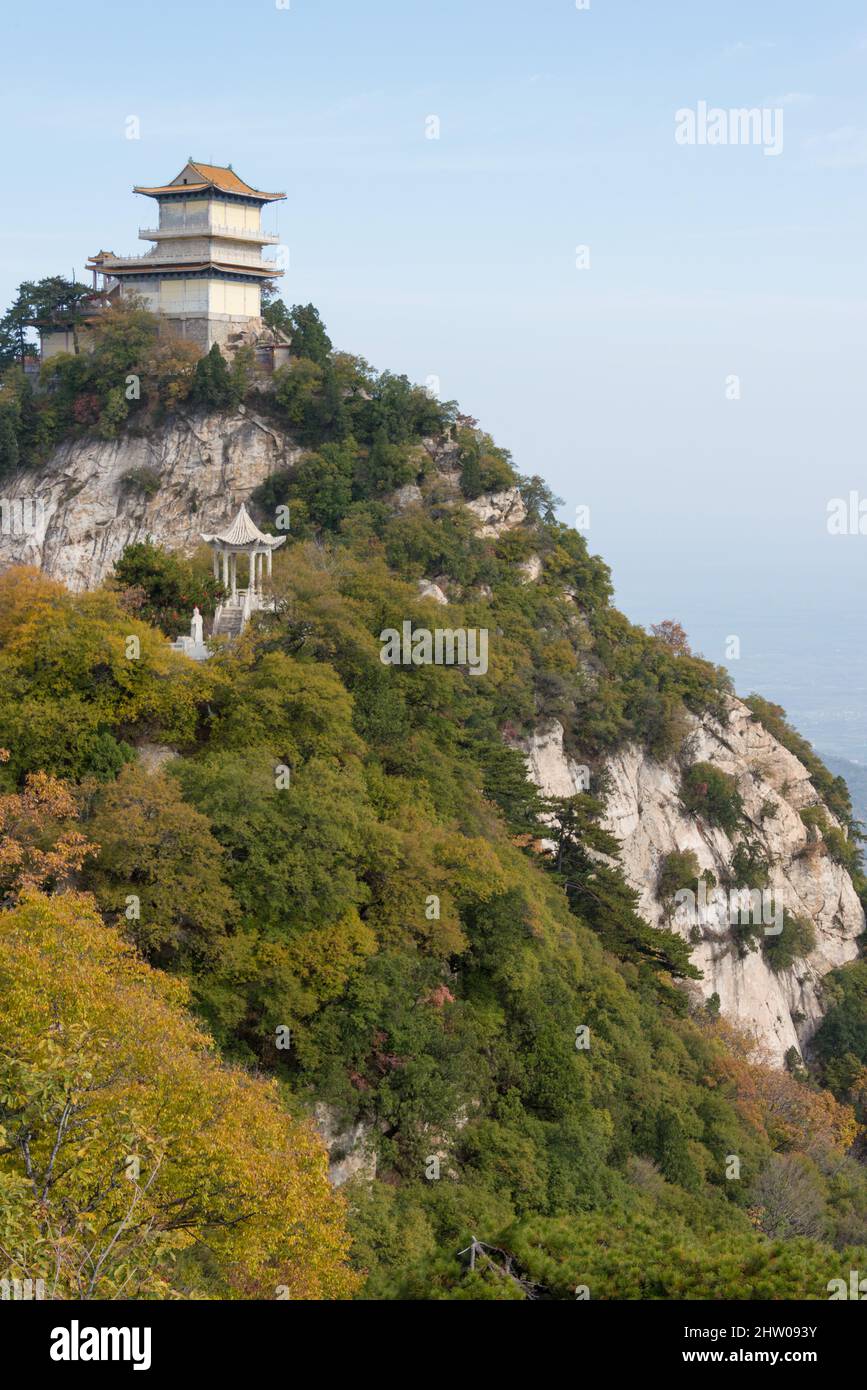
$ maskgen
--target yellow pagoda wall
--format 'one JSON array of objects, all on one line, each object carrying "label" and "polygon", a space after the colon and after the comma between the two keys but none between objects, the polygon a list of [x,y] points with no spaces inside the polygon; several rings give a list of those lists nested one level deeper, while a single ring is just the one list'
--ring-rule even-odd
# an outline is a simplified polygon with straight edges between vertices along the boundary
[{"label": "yellow pagoda wall", "polygon": [[233,318],[259,318],[261,314],[261,289],[259,284],[239,283],[219,279],[189,278],[172,278],[161,279],[158,284],[130,281],[124,286],[124,293],[138,296],[151,312],[168,315],[186,315],[193,316],[218,315]]},{"label": "yellow pagoda wall", "polygon": [[[43,362],[60,353],[66,353],[73,354],[75,350],[75,340],[72,329],[59,328],[40,332],[40,357]],[[78,331],[79,351],[88,353],[93,347],[93,333],[83,324]]]},{"label": "yellow pagoda wall", "polygon": [[246,284],[220,280],[206,281],[208,288],[208,308],[211,313],[227,314],[236,317],[259,317],[261,312],[260,286],[256,284]]},{"label": "yellow pagoda wall", "polygon": [[206,201],[191,199],[166,201],[160,204],[160,213],[159,224],[162,229],[175,229],[182,228],[188,224],[197,225],[206,225],[208,220],[208,205]]},{"label": "yellow pagoda wall", "polygon": [[140,299],[144,307],[153,313],[159,313],[161,305],[159,286],[133,280],[123,284],[121,293],[126,297],[134,296]]},{"label": "yellow pagoda wall", "polygon": [[261,211],[259,207],[226,202],[215,199],[211,202],[210,221],[212,226],[224,227],[251,232],[261,232]]},{"label": "yellow pagoda wall", "polygon": [[160,204],[159,226],[164,230],[182,229],[186,227],[195,228],[218,227],[256,233],[261,232],[261,211],[259,207],[213,199],[190,199],[165,201]]},{"label": "yellow pagoda wall", "polygon": [[201,279],[177,279],[172,278],[160,281],[159,311],[168,314],[186,313],[191,314],[207,312],[209,306],[208,281]]}]

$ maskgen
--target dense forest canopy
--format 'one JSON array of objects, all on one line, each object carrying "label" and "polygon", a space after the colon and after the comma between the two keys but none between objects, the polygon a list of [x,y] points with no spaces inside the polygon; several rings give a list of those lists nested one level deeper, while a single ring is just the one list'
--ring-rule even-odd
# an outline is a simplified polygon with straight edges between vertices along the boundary
[{"label": "dense forest canopy", "polygon": [[[172,556],[148,541],[128,548],[100,592],[75,594],[27,568],[0,575],[0,894],[0,1186],[8,1213],[0,1254],[10,1277],[36,1277],[61,1254],[56,1288],[62,1296],[258,1297],[573,1298],[585,1286],[594,1298],[825,1298],[828,1280],[867,1264],[867,1176],[860,1158],[867,1099],[867,996],[861,963],[835,973],[812,1074],[772,1070],[712,1006],[694,1005],[681,983],[696,976],[688,941],[643,922],[605,821],[605,757],[629,741],[682,764],[681,796],[692,813],[729,826],[743,856],[751,853],[732,788],[687,756],[691,715],[726,720],[728,677],[689,651],[673,622],[648,635],[612,608],[609,570],[556,515],[557,499],[455,406],[333,347],[314,307],[270,304],[271,319],[293,335],[295,357],[265,389],[248,357],[199,356],[157,335],[153,319],[134,304],[105,313],[93,352],[52,358],[37,385],[14,363],[0,389],[0,467],[40,461],[60,437],[153,428],[176,408],[232,409],[243,399],[297,437],[306,451],[296,469],[263,482],[252,502],[263,529],[289,507],[289,543],[275,558],[274,607],[200,665],[169,648],[192,596],[209,613],[220,596],[205,555]],[[417,582],[447,576],[449,627],[488,631],[491,660],[483,679],[456,665],[382,665],[379,634],[406,621],[435,627],[439,610]],[[512,743],[551,717],[590,766],[589,792],[543,802]],[[333,1192],[308,1117],[315,1104],[366,1139],[378,1169]],[[522,491],[528,518],[518,529],[483,539],[463,502],[515,486]],[[800,742],[795,750],[838,819],[853,829],[847,793]],[[459,493],[450,495],[432,461],[430,440],[449,445]],[[781,711],[757,701],[753,714],[791,744]],[[140,756],[155,745],[173,754],[156,770]],[[419,503],[398,508],[396,491],[416,487]],[[530,555],[543,561],[536,583],[522,579]],[[784,948],[807,949],[792,925]]]}]

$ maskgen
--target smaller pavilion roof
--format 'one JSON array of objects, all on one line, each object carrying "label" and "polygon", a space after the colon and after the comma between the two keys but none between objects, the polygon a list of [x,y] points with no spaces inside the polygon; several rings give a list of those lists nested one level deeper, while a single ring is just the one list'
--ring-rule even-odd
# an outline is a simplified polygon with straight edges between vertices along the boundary
[{"label": "smaller pavilion roof", "polygon": [[242,504],[236,516],[229,526],[219,533],[201,533],[204,541],[209,544],[215,544],[240,549],[248,549],[255,545],[273,550],[285,544],[286,537],[276,537],[265,534],[257,527],[247,512],[246,506]]}]

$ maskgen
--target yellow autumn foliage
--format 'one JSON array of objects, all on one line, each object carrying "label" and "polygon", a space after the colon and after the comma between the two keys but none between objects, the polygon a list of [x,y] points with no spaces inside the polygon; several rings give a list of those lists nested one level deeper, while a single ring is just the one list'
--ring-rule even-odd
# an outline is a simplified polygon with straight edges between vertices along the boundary
[{"label": "yellow autumn foliage", "polygon": [[351,1294],[357,1281],[345,1264],[347,1249],[343,1202],[327,1181],[325,1150],[309,1123],[292,1118],[281,1106],[275,1084],[218,1061],[210,1040],[186,1010],[187,990],[182,982],[152,969],[101,919],[90,897],[69,893],[51,898],[32,892],[0,919],[0,1275],[46,1280],[46,1296],[58,1298],[342,1298]]}]

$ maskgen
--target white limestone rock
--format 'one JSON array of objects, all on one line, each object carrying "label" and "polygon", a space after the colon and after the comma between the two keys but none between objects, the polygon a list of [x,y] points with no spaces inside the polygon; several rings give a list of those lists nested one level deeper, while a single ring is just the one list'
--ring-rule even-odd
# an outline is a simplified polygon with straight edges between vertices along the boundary
[{"label": "white limestone rock", "polygon": [[[294,441],[248,411],[231,414],[192,412],[175,415],[159,429],[145,434],[125,433],[113,441],[85,438],[64,442],[40,469],[21,473],[4,483],[7,497],[34,497],[43,503],[44,525],[34,534],[0,535],[0,569],[16,563],[32,564],[75,590],[98,587],[126,546],[152,536],[157,543],[190,552],[200,543],[199,533],[231,520],[240,505],[271,472],[293,467],[303,452]],[[151,496],[124,483],[124,475],[144,469],[160,478],[160,489]]]},{"label": "white limestone rock", "polygon": [[[778,974],[769,969],[761,950],[740,957],[727,918],[710,915],[701,925],[702,940],[693,947],[692,961],[704,973],[699,988],[705,998],[718,994],[722,1013],[755,1035],[769,1060],[780,1066],[790,1046],[803,1054],[823,1014],[819,982],[827,972],[857,957],[857,938],[865,927],[864,913],[848,872],[826,855],[804,852],[809,837],[798,811],[819,801],[805,767],[757,722],[742,701],[730,700],[730,722],[725,728],[709,717],[693,720],[689,760],[710,762],[735,778],[753,834],[772,862],[771,885],[777,898],[792,915],[808,917],[816,927],[817,945],[809,958]],[[660,764],[634,744],[617,752],[606,764],[613,785],[606,807],[606,826],[621,842],[624,873],[639,895],[641,913],[653,926],[670,926],[655,891],[662,860],[673,851],[693,850],[701,868],[712,870],[718,882],[733,853],[733,843],[721,829],[708,827],[685,813],[679,802],[679,770],[674,760]],[[562,797],[581,791],[580,763],[564,751],[562,726],[552,719],[521,743],[532,778],[547,795]],[[773,802],[773,814],[761,814]],[[827,810],[829,824],[838,823]]]},{"label": "white limestone rock", "polygon": [[341,1125],[336,1109],[324,1102],[317,1102],[313,1108],[314,1124],[326,1147],[329,1155],[328,1179],[335,1188],[358,1176],[368,1181],[375,1179],[377,1170],[377,1155],[370,1141],[370,1128],[361,1122],[349,1126]]},{"label": "white limestone rock", "polygon": [[166,744],[145,741],[139,744],[136,749],[136,753],[138,760],[146,772],[152,774],[161,772],[165,765],[178,757],[177,750]]},{"label": "white limestone rock", "polygon": [[514,487],[498,493],[486,494],[469,501],[465,504],[478,520],[479,524],[474,531],[475,536],[482,538],[497,538],[506,531],[513,529],[525,520],[527,513],[518,488]]},{"label": "white limestone rock", "polygon": [[429,456],[440,482],[451,494],[459,494],[462,469],[460,459],[460,447],[456,439],[450,435],[443,436],[427,437],[422,442],[423,447]]},{"label": "white limestone rock", "polygon": [[422,504],[422,491],[416,484],[406,484],[396,491],[391,498],[392,503],[399,512],[403,512],[414,506]]},{"label": "white limestone rock", "polygon": [[447,596],[441,587],[435,582],[425,579],[419,579],[418,582],[419,593],[420,597],[432,599],[440,604],[447,605],[449,601]]},{"label": "white limestone rock", "polygon": [[524,583],[534,582],[539,579],[543,569],[543,564],[540,556],[536,554],[532,554],[523,562],[519,566],[519,572]]}]

